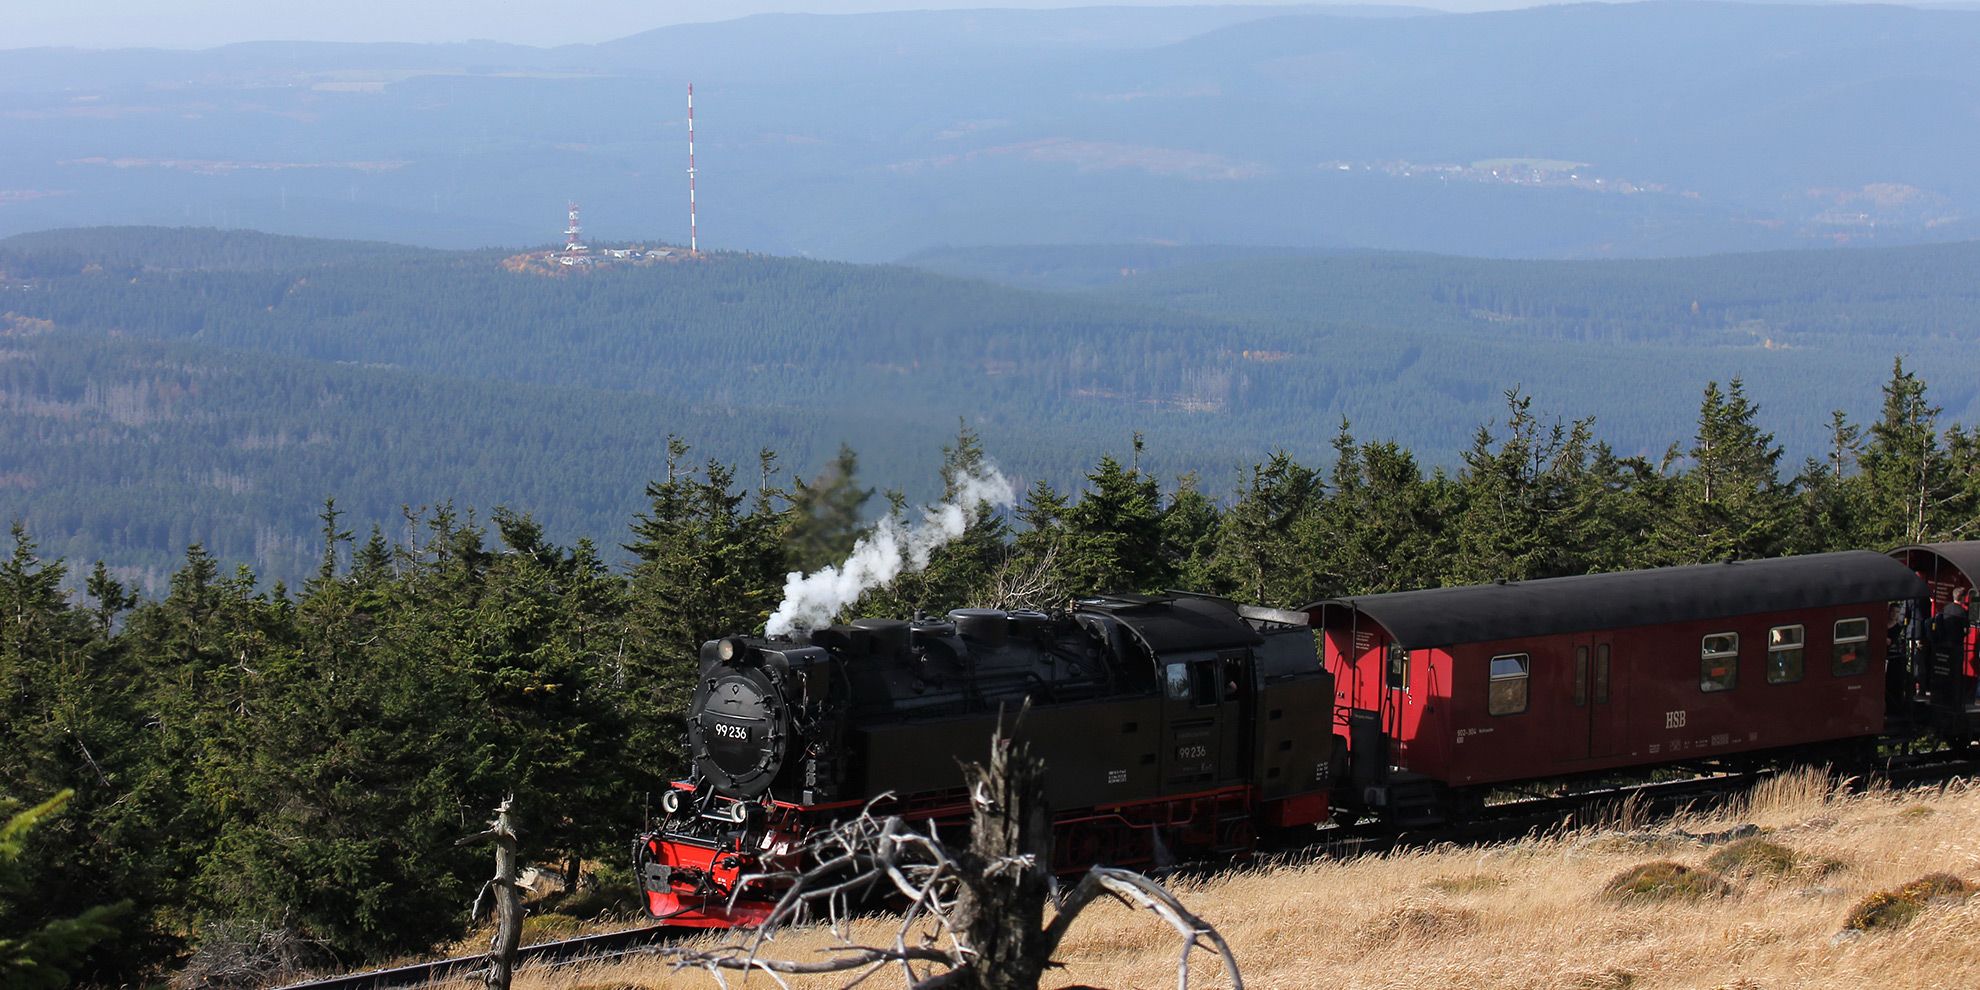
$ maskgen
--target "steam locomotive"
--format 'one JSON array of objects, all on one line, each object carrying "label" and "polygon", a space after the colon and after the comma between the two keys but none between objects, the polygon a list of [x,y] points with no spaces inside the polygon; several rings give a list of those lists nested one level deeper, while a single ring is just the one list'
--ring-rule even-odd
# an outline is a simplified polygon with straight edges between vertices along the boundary
[{"label": "steam locomotive", "polygon": [[1259,829],[1311,824],[1326,818],[1336,756],[1332,733],[1311,731],[1310,714],[1331,709],[1334,678],[1315,664],[1315,639],[1302,613],[1241,606],[1214,597],[1176,594],[1158,597],[1113,596],[1084,599],[1062,614],[965,608],[938,620],[861,619],[795,640],[731,637],[705,643],[688,721],[693,774],[662,797],[662,822],[634,846],[649,913],[681,926],[751,925],[769,911],[776,890],[736,891],[742,877],[796,868],[804,839],[815,829],[889,794],[875,810],[958,834],[970,815],[957,760],[980,758],[1001,718],[1007,725],[1028,700],[1023,736],[1045,763],[1057,865],[1134,864],[1250,851]]},{"label": "steam locomotive", "polygon": [[750,926],[762,920],[780,891],[737,886],[747,878],[800,867],[806,837],[877,800],[876,810],[958,835],[970,813],[957,762],[983,752],[994,727],[1030,701],[1023,735],[1044,761],[1059,869],[1245,855],[1264,833],[1346,817],[1378,817],[1400,828],[1446,821],[1472,812],[1490,790],[1537,780],[1587,779],[1653,767],[1866,757],[1894,738],[1980,739],[1973,632],[1967,622],[1938,623],[1980,578],[1980,541],[1728,563],[1331,599],[1286,612],[1189,594],[1090,597],[1061,614],[969,610],[908,622],[868,618],[794,639],[723,638],[704,645],[688,724],[694,772],[663,797],[661,822],[634,846],[648,912],[682,926]]}]

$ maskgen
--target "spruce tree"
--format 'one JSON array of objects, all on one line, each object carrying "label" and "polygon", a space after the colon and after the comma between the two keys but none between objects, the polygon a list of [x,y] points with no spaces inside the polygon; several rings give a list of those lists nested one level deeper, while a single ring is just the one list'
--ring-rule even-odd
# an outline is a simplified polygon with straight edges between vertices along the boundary
[{"label": "spruce tree", "polygon": [[1503,437],[1495,437],[1488,427],[1480,427],[1464,459],[1459,488],[1462,501],[1453,556],[1446,572],[1447,582],[1462,584],[1540,578],[1581,572],[1581,565],[1569,538],[1576,525],[1575,514],[1584,504],[1579,494],[1587,480],[1587,461],[1592,445],[1592,419],[1544,426],[1531,411],[1531,397],[1512,389],[1506,393],[1508,416]]},{"label": "spruce tree", "polygon": [[1320,510],[1323,488],[1319,476],[1283,451],[1276,451],[1264,463],[1252,466],[1250,481],[1239,499],[1223,517],[1212,566],[1233,593],[1247,600],[1275,606],[1294,607],[1315,597],[1314,563],[1299,535],[1310,514]]},{"label": "spruce tree", "polygon": [[1087,478],[1088,487],[1066,512],[1063,575],[1078,593],[1159,591],[1170,581],[1161,547],[1162,509],[1159,485],[1153,478],[1105,455]]},{"label": "spruce tree", "polygon": [[857,485],[857,455],[850,446],[842,444],[834,461],[809,483],[799,482],[792,493],[792,526],[789,542],[790,565],[801,571],[810,572],[842,561],[866,527],[864,512],[875,491]]},{"label": "spruce tree", "polygon": [[1925,383],[1904,369],[1902,358],[1894,359],[1892,376],[1883,389],[1884,399],[1881,418],[1870,426],[1870,439],[1860,457],[1864,477],[1866,517],[1862,534],[1872,545],[1881,548],[1928,541],[1948,527],[1945,506],[1956,499],[1950,464],[1938,443],[1937,418],[1941,410],[1927,401]]},{"label": "spruce tree", "polygon": [[33,900],[27,879],[20,865],[28,846],[29,833],[61,810],[74,794],[66,789],[38,806],[17,812],[0,800],[0,815],[8,815],[0,829],[0,985],[15,990],[58,990],[71,985],[91,948],[116,936],[121,918],[129,911],[129,902],[91,907],[74,916],[49,919],[32,918],[26,906]]},{"label": "spruce tree", "polygon": [[1784,551],[1794,508],[1794,493],[1778,479],[1778,462],[1783,450],[1757,425],[1758,407],[1746,397],[1742,380],[1735,376],[1722,393],[1716,381],[1706,387],[1690,456],[1690,467],[1673,488],[1673,510],[1657,534],[1664,563],[1687,564],[1776,556]]}]

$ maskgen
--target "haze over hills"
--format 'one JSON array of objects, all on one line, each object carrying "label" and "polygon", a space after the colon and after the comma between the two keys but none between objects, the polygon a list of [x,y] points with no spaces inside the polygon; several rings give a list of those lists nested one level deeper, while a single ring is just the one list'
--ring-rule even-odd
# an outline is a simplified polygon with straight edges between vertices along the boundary
[{"label": "haze over hills", "polygon": [[703,234],[717,247],[881,261],[942,244],[1175,242],[1383,248],[1494,256],[1565,257],[1665,255],[1816,245],[1952,240],[1980,235],[1980,180],[1967,165],[1980,151],[1980,14],[1969,10],[1661,2],[1398,17],[1395,10],[1192,7],[918,12],[848,16],[773,15],[667,28],[601,44],[544,49],[489,43],[430,45],[240,44],[201,52],[0,50],[0,233],[97,223],[203,224],[458,247],[539,242],[561,228],[565,200],[579,200],[598,239],[685,238],[683,86],[697,83]]},{"label": "haze over hills", "polygon": [[[1453,466],[1478,427],[1504,418],[1503,390],[1522,385],[1547,415],[1596,416],[1598,437],[1650,458],[1691,436],[1703,384],[1741,374],[1794,464],[1821,449],[1830,409],[1872,419],[1894,353],[1922,372],[1948,421],[1980,422],[1980,364],[1971,360],[1980,302],[1968,279],[1976,245],[1732,257],[1703,262],[1491,262],[1423,256],[1078,248],[962,252],[923,261],[984,275],[1032,264],[1045,284],[1090,283],[1108,265],[1114,282],[1070,291],[1023,289],[903,268],[733,254],[556,277],[507,269],[503,251],[453,252],[231,232],[119,228],[18,235],[0,245],[0,518],[25,520],[49,552],[157,579],[192,540],[277,578],[311,571],[322,498],[336,496],[351,526],[403,528],[398,507],[447,501],[486,513],[500,504],[535,514],[557,540],[591,537],[610,552],[643,504],[643,484],[663,474],[669,433],[734,464],[753,488],[755,452],[767,447],[783,455],[774,483],[817,472],[843,442],[859,451],[864,483],[931,497],[940,448],[965,421],[1012,476],[1073,488],[1104,452],[1126,457],[1133,433],[1148,437],[1141,465],[1166,479],[1193,470],[1211,495],[1227,495],[1242,469],[1278,448],[1319,467],[1344,416],[1359,437],[1399,440],[1428,465]],[[1152,269],[1122,279],[1124,256]]]}]

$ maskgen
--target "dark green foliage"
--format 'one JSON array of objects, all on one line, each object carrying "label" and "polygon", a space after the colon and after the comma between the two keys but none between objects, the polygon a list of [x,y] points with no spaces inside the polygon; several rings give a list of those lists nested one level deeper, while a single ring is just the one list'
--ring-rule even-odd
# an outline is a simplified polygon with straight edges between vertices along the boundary
[{"label": "dark green foliage", "polygon": [[91,907],[74,917],[38,918],[27,906],[35,899],[21,867],[31,830],[61,810],[74,795],[66,789],[36,807],[16,812],[7,802],[0,802],[0,813],[8,816],[0,826],[0,985],[19,990],[54,990],[71,985],[86,956],[94,946],[116,936],[121,918],[128,913],[129,902]]},{"label": "dark green foliage", "polygon": [[1935,872],[1920,877],[1895,889],[1873,893],[1854,905],[1845,918],[1843,929],[1868,932],[1893,930],[1907,925],[1932,904],[1962,900],[1972,894],[1974,885],[1949,873]]},{"label": "dark green foliage", "polygon": [[[1087,477],[1088,487],[1066,513],[1060,569],[1065,583],[1075,588],[1107,592],[1157,591],[1167,584],[1169,576],[1161,550],[1162,508],[1158,482],[1134,467],[1124,467],[1109,455]],[[1139,454],[1140,437],[1134,441]]]},{"label": "dark green foliage", "polygon": [[1503,436],[1495,437],[1488,427],[1479,427],[1458,482],[1462,507],[1450,576],[1456,584],[1551,577],[1581,572],[1578,549],[1569,539],[1588,503],[1578,495],[1589,480],[1588,461],[1593,449],[1592,420],[1544,425],[1531,409],[1532,396],[1507,391],[1508,414]]},{"label": "dark green foliage", "polygon": [[875,490],[857,486],[857,455],[850,446],[842,445],[834,461],[811,482],[798,485],[793,494],[793,528],[788,540],[788,551],[794,569],[809,572],[842,560],[866,525],[866,506]]},{"label": "dark green foliage", "polygon": [[1323,490],[1317,472],[1301,465],[1284,452],[1276,452],[1266,463],[1253,466],[1249,485],[1224,517],[1211,567],[1221,586],[1247,600],[1289,606],[1308,602],[1315,583],[1310,572],[1312,562],[1296,530],[1319,508]]},{"label": "dark green foliage", "polygon": [[1720,874],[1745,878],[1782,876],[1793,870],[1800,861],[1800,856],[1791,848],[1758,836],[1751,836],[1727,845],[1708,856],[1704,864],[1706,868]]},{"label": "dark green foliage", "polygon": [[1925,383],[1905,368],[1901,358],[1894,361],[1891,379],[1885,384],[1882,417],[1871,425],[1869,442],[1860,455],[1870,520],[1863,535],[1876,544],[1895,545],[1921,542],[1927,533],[1964,523],[1959,489],[1940,439],[1937,418],[1943,410],[1927,401]]},{"label": "dark green foliage", "polygon": [[1793,518],[1792,494],[1777,476],[1781,449],[1757,424],[1758,409],[1745,395],[1743,381],[1734,377],[1723,394],[1715,381],[1706,387],[1687,471],[1674,485],[1673,510],[1658,531],[1663,557],[1679,563],[1705,563],[1776,556],[1788,545],[1787,529]]},{"label": "dark green foliage", "polygon": [[1608,898],[1626,903],[1640,903],[1673,900],[1691,900],[1729,895],[1732,891],[1731,885],[1711,869],[1692,868],[1672,861],[1654,861],[1631,867],[1614,876],[1603,888],[1603,894]]},{"label": "dark green foliage", "polygon": [[[1350,590],[1363,593],[1406,590],[1440,584],[1449,554],[1450,521],[1458,490],[1441,474],[1426,480],[1411,454],[1392,442],[1356,443],[1344,421],[1335,443],[1336,459],[1324,511],[1308,514],[1299,529],[1303,544],[1319,570],[1310,592],[1316,596]],[[1288,605],[1306,604],[1287,600]]]}]

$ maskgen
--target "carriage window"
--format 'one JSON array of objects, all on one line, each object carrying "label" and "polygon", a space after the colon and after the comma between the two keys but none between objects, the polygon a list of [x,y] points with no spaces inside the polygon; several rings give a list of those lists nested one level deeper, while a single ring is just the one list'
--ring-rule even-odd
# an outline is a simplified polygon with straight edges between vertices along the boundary
[{"label": "carriage window", "polygon": [[1608,704],[1610,699],[1610,643],[1597,644],[1596,652],[1594,700],[1599,704]]},{"label": "carriage window", "polygon": [[1712,692],[1731,690],[1737,686],[1738,664],[1738,635],[1734,633],[1721,633],[1704,636],[1701,642],[1701,691]]},{"label": "carriage window", "polygon": [[1388,654],[1388,688],[1396,690],[1408,690],[1408,676],[1409,650],[1400,644],[1390,644]]},{"label": "carriage window", "polygon": [[1832,674],[1836,676],[1849,676],[1862,674],[1869,668],[1869,638],[1870,626],[1867,617],[1837,620],[1834,625],[1832,660]]},{"label": "carriage window", "polygon": [[1575,664],[1573,688],[1573,704],[1578,707],[1586,705],[1588,688],[1588,648],[1584,646],[1577,646],[1575,653]]},{"label": "carriage window", "polygon": [[1775,684],[1801,681],[1803,674],[1804,642],[1804,627],[1800,625],[1772,627],[1769,632],[1768,645],[1767,682]]},{"label": "carriage window", "polygon": [[1523,713],[1528,709],[1528,672],[1529,656],[1525,654],[1495,656],[1491,659],[1488,696],[1488,712],[1492,715],[1505,715]]}]

